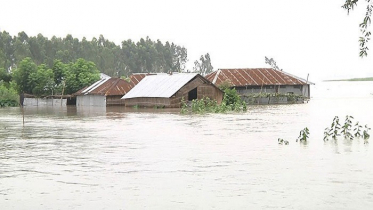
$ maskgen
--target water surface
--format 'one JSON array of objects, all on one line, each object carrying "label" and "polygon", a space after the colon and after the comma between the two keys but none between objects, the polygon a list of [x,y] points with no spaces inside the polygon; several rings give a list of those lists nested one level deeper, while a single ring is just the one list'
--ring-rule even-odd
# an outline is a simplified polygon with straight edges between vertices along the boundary
[{"label": "water surface", "polygon": [[[180,115],[177,110],[170,110],[109,108],[105,109],[47,108],[25,108],[25,125],[22,124],[22,112],[20,108],[0,108],[0,209],[207,209],[373,209],[373,152],[371,144],[364,144],[363,140],[348,141],[344,140],[326,142],[322,141],[324,128],[330,125],[334,116],[339,116],[343,122],[345,115],[352,115],[361,123],[373,126],[373,82],[331,82],[318,84],[311,89],[312,98],[308,104],[288,105],[250,106],[247,113],[231,114]],[[303,127],[309,127],[311,135],[308,144],[300,144],[294,141]],[[290,141],[290,145],[277,145],[277,137]]]}]

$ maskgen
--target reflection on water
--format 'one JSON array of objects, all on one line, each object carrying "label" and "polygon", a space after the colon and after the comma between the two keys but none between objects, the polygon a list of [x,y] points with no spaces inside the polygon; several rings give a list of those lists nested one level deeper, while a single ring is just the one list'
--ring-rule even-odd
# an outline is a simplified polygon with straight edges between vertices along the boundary
[{"label": "reflection on water", "polygon": [[[179,115],[178,110],[137,109],[121,107],[78,109],[74,107],[50,108],[25,107],[25,126],[22,125],[22,111],[18,108],[0,109],[0,209],[280,209],[370,209],[373,205],[373,152],[371,146],[358,139],[351,141],[344,140],[323,142],[323,132],[337,114],[343,120],[345,115],[352,115],[362,124],[373,126],[373,115],[370,110],[373,106],[372,83],[347,83],[343,86],[335,83],[320,83],[311,90],[314,97],[308,104],[261,106],[251,106],[246,114]],[[309,144],[299,144],[294,141],[305,126],[311,130]],[[290,145],[277,145],[277,137],[288,140]]]}]

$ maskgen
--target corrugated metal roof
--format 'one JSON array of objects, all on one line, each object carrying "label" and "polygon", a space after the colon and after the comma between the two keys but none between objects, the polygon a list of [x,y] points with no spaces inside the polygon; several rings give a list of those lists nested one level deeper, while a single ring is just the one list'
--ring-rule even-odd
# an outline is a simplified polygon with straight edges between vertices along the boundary
[{"label": "corrugated metal roof", "polygon": [[124,95],[128,93],[134,86],[133,84],[122,79],[118,78],[110,78],[106,79],[103,79],[98,81],[92,85],[79,91],[73,95],[103,95],[107,96],[120,95]]},{"label": "corrugated metal roof", "polygon": [[218,86],[225,81],[231,82],[232,86],[238,87],[241,86],[248,86],[271,85],[294,85],[315,84],[298,77],[292,75],[288,73],[283,71],[279,71],[271,68],[247,68],[245,69],[220,69],[205,76],[205,78],[212,82],[214,84]]},{"label": "corrugated metal roof", "polygon": [[151,75],[147,76],[141,80],[141,82],[136,85],[131,91],[122,97],[122,99],[132,98],[145,97],[168,98],[175,94],[178,90],[194,78],[198,74],[194,73],[181,73],[177,74],[169,75],[170,74],[162,75]]},{"label": "corrugated metal roof", "polygon": [[161,74],[164,75],[167,73],[132,73],[134,74],[130,75],[130,79],[133,84],[136,85],[144,78],[147,76],[152,75],[157,75]]}]

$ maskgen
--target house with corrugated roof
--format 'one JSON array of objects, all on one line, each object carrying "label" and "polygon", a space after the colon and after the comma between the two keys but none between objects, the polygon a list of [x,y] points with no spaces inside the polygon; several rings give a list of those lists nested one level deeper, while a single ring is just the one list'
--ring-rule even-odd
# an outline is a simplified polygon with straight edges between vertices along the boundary
[{"label": "house with corrugated roof", "polygon": [[254,93],[270,93],[289,94],[293,94],[302,95],[307,98],[310,98],[310,85],[314,85],[314,83],[308,81],[308,77],[306,80],[283,71],[270,68],[245,68],[241,69],[220,69],[209,74],[204,77],[218,87],[223,84],[229,84],[230,87],[235,88],[240,95],[246,95]]},{"label": "house with corrugated roof", "polygon": [[82,89],[73,94],[76,96],[76,106],[97,106],[101,107],[113,105],[124,105],[121,99],[124,95],[128,93],[134,86],[133,82],[128,82],[125,80],[118,78],[102,77],[101,79],[90,86]]},{"label": "house with corrugated roof", "polygon": [[215,100],[220,104],[223,98],[223,92],[204,77],[195,73],[178,73],[176,74],[166,74],[148,75],[141,80],[138,84],[125,95],[121,98],[124,100],[125,106],[158,107],[177,108],[181,107],[182,100],[189,101],[196,99],[201,99],[205,97]]}]

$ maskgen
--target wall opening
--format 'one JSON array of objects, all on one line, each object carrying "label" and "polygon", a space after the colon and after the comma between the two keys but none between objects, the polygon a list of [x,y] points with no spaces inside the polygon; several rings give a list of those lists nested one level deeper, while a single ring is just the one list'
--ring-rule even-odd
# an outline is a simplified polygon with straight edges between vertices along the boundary
[{"label": "wall opening", "polygon": [[188,101],[193,101],[191,100],[197,99],[197,88],[195,88],[189,92],[188,93]]}]

